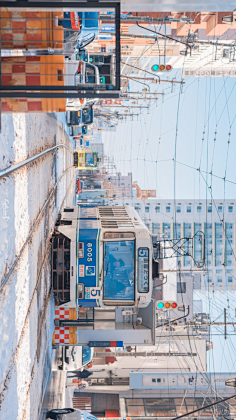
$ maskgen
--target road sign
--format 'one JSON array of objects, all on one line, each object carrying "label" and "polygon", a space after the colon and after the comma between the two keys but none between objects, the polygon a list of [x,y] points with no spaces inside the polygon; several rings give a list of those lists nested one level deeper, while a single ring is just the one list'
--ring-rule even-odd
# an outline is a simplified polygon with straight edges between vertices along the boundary
[{"label": "road sign", "polygon": [[89,347],[123,347],[123,341],[89,341]]}]

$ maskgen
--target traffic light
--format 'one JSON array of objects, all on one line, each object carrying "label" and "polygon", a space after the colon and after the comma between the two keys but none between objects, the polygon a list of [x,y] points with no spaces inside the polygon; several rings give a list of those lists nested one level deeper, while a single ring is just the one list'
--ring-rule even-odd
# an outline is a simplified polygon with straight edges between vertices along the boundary
[{"label": "traffic light", "polygon": [[178,306],[176,301],[168,301],[160,300],[156,302],[156,307],[157,309],[161,309],[163,310],[167,309],[171,310],[172,309],[176,309],[177,307]]},{"label": "traffic light", "polygon": [[164,71],[168,71],[172,70],[172,66],[168,64],[166,65],[162,64],[160,65],[154,64],[151,69],[153,72]]}]

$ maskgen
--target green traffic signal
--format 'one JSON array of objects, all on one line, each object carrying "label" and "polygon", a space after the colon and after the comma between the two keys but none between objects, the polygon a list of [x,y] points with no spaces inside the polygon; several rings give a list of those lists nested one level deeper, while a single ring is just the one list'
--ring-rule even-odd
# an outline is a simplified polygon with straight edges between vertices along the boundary
[{"label": "green traffic signal", "polygon": [[152,70],[154,71],[158,71],[159,70],[159,66],[156,64],[152,66]]}]

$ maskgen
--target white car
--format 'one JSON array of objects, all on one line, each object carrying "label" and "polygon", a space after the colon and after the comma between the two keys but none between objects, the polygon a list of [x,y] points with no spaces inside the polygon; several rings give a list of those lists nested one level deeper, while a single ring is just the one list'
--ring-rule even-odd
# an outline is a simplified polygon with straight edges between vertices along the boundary
[{"label": "white car", "polygon": [[94,353],[94,349],[86,346],[62,346],[61,351],[62,349],[61,355],[62,356],[58,358],[57,366],[59,370],[72,371],[80,369],[83,369],[87,364],[91,362]]},{"label": "white car", "polygon": [[98,420],[97,418],[90,413],[86,411],[73,408],[65,408],[61,409],[54,409],[50,410],[47,414],[47,418],[49,419],[60,420]]}]

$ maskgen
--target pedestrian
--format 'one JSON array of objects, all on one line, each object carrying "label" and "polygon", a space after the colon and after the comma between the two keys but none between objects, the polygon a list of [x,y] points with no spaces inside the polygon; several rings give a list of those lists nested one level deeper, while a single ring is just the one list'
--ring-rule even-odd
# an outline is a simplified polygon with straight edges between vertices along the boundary
[{"label": "pedestrian", "polygon": [[73,379],[73,381],[68,383],[66,383],[66,388],[72,386],[73,386],[77,388],[86,388],[92,385],[92,383],[93,382],[89,381],[88,382],[83,380]]},{"label": "pedestrian", "polygon": [[78,370],[72,371],[70,371],[71,376],[68,376],[66,377],[71,378],[76,377],[80,379],[84,379],[87,378],[93,374],[93,372],[89,372],[89,371],[85,369],[82,371]]}]

